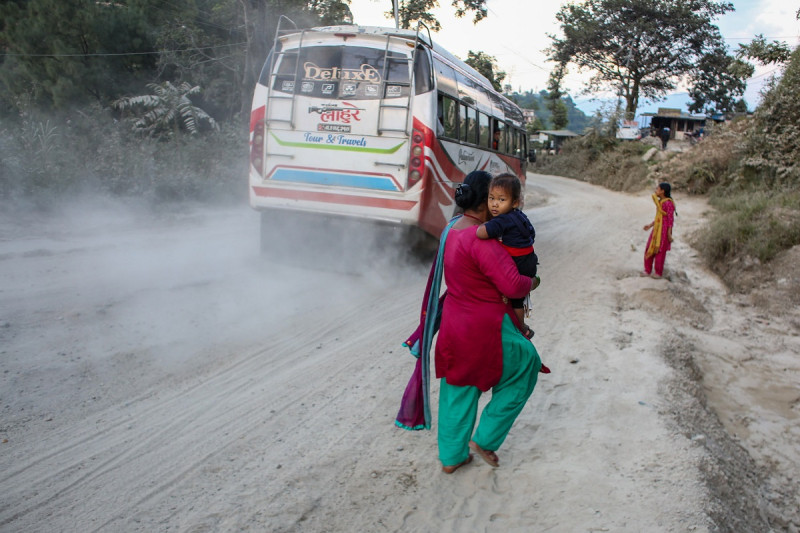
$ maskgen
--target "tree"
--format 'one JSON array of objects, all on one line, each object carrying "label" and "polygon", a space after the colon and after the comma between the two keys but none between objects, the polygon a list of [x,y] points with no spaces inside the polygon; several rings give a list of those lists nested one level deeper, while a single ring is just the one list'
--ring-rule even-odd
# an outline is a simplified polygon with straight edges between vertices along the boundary
[{"label": "tree", "polygon": [[566,65],[560,62],[557,67],[551,72],[548,82],[548,108],[551,113],[551,123],[554,129],[558,130],[566,128],[568,124],[568,114],[566,104],[561,100],[565,93],[562,88],[561,84],[566,73]]},{"label": "tree", "polygon": [[218,129],[216,122],[204,111],[193,104],[190,97],[200,92],[200,86],[192,86],[185,82],[176,86],[167,81],[160,84],[151,84],[147,85],[154,94],[119,98],[112,106],[122,111],[132,110],[136,115],[132,122],[135,130],[151,136],[157,137],[163,135],[177,137],[179,131],[184,130],[191,134],[198,134],[203,123],[207,124],[213,129]]},{"label": "tree", "polygon": [[496,58],[481,51],[478,52],[468,51],[468,57],[464,62],[488,79],[497,92],[502,92],[502,83],[506,76],[505,72],[500,70],[497,65]]},{"label": "tree", "polygon": [[318,16],[320,25],[335,25],[344,23],[352,25],[353,19],[352,13],[349,7],[350,0],[308,0],[308,10]]},{"label": "tree", "polygon": [[66,2],[59,0],[8,1],[0,5],[0,39],[6,56],[0,64],[0,81],[4,94],[2,99],[9,103],[21,95],[30,95],[35,103],[50,108],[61,108],[90,101],[106,103],[125,91],[144,87],[141,78],[154,70],[156,58],[153,36],[150,29],[156,22],[156,17],[148,7],[152,2],[145,0],[131,0],[124,5],[116,2],[96,2],[92,0],[74,0]]},{"label": "tree", "polygon": [[719,29],[712,24],[713,19],[733,9],[732,3],[709,0],[586,0],[580,3],[572,3],[562,6],[556,17],[560,23],[563,37],[549,35],[553,43],[547,50],[550,59],[557,63],[574,64],[580,69],[591,71],[593,76],[586,85],[587,93],[610,89],[625,98],[627,115],[634,115],[641,99],[656,100],[675,88],[678,81],[697,70],[701,58],[723,43]]},{"label": "tree", "polygon": [[[437,32],[441,30],[441,24],[430,11],[439,5],[437,0],[397,0],[398,8],[399,28],[410,29],[416,26],[415,23],[421,21],[433,31]],[[450,5],[456,9],[455,16],[460,19],[469,12],[474,12],[473,23],[477,24],[487,16],[486,0],[453,0]],[[394,19],[393,3],[392,10],[385,12],[387,18]]]},{"label": "tree", "polygon": [[746,80],[752,76],[755,70],[752,64],[746,62],[744,58],[753,59],[763,65],[777,64],[781,65],[789,62],[791,51],[787,44],[779,41],[767,42],[763,35],[758,34],[749,44],[741,44],[733,57],[723,47],[719,46],[701,58],[697,70],[693,76],[693,86],[689,91],[693,100],[688,109],[693,112],[724,113],[747,110],[746,102],[739,98],[746,89]]},{"label": "tree", "polygon": [[166,12],[158,27],[154,29],[158,52],[156,81],[170,80],[174,84],[184,82],[203,87],[200,103],[210,113],[221,119],[231,117],[240,111],[242,94],[243,60],[245,56],[244,37],[242,29],[242,17],[238,3],[233,0],[201,0],[184,4],[168,3],[161,10]]},{"label": "tree", "polygon": [[526,124],[526,130],[529,134],[533,134],[546,129],[546,125],[539,116],[534,116],[534,120]]},{"label": "tree", "polygon": [[736,54],[737,58],[741,59],[745,57],[757,60],[761,65],[778,64],[782,64],[788,62],[790,57],[791,51],[785,43],[778,41],[774,41],[768,44],[762,34],[758,34],[749,44],[739,44],[739,49]]},{"label": "tree", "polygon": [[292,22],[300,28],[325,24],[330,25],[342,23],[352,23],[352,14],[348,6],[350,0],[237,0],[241,7],[242,24],[246,43],[245,63],[242,68],[242,80],[241,113],[243,117],[249,117],[250,97],[254,86],[272,44],[279,21],[284,17],[290,21],[285,27],[292,28]]},{"label": "tree", "polygon": [[[514,100],[518,105],[524,109],[533,109],[535,112],[535,121],[539,121],[538,129],[548,129],[551,125],[552,113],[549,108],[551,102],[548,91],[544,90],[537,92],[529,90],[521,93],[515,92],[508,96]],[[567,126],[573,131],[582,133],[589,124],[590,118],[582,111],[576,107],[575,103],[569,95],[561,96],[561,101],[566,108],[567,116]]]},{"label": "tree", "polygon": [[[800,100],[800,93],[797,89],[800,84],[800,46],[791,52],[784,66],[784,70],[780,78],[772,78],[762,93],[762,100],[753,117],[754,121],[753,126],[748,133],[743,148],[745,155],[743,173],[747,180],[762,181],[770,188],[795,193],[800,185]],[[796,244],[797,239],[795,235],[789,245]]]},{"label": "tree", "polygon": [[752,76],[754,72],[753,66],[728,54],[724,47],[719,46],[712,52],[699,59],[698,67],[692,76],[693,85],[688,92],[692,100],[689,106],[689,112],[704,112],[709,114],[733,112],[737,107],[741,108],[741,97],[746,89],[746,80]]}]

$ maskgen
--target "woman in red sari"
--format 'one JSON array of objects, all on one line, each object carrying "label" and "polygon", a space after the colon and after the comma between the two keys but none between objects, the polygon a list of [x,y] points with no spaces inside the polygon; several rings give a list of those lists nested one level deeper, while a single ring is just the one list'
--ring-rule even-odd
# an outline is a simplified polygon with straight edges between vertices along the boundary
[{"label": "woman in red sari", "polygon": [[[542,363],[534,346],[523,334],[508,298],[522,298],[532,290],[533,278],[520,275],[514,262],[497,240],[480,240],[476,234],[478,227],[490,218],[487,204],[490,175],[482,170],[469,173],[456,192],[456,203],[465,213],[451,228],[444,244],[443,267],[447,291],[444,299],[435,354],[436,375],[440,380],[438,439],[439,455],[445,473],[451,473],[472,459],[470,448],[492,466],[499,466],[496,453],[534,389]],[[482,393],[490,389],[493,395],[482,412],[476,429],[478,401]]]},{"label": "woman in red sari", "polygon": [[664,182],[658,185],[652,197],[656,207],[656,215],[654,221],[644,226],[643,230],[652,230],[649,236],[644,258],[644,270],[640,275],[649,277],[654,270],[653,277],[661,278],[663,274],[666,254],[671,248],[672,234],[675,212],[675,206],[674,201],[671,197],[671,184]]}]

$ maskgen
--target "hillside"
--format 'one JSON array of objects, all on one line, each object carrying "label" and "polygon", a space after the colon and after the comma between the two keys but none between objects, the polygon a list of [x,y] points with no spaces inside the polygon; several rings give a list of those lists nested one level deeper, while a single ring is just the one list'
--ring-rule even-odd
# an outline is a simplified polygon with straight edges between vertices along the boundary
[{"label": "hillside", "polygon": [[[551,113],[547,106],[547,91],[543,90],[537,93],[529,90],[521,93],[517,92],[510,94],[511,99],[524,109],[532,109],[536,112],[536,117],[540,119],[545,129],[554,129],[551,120]],[[578,133],[582,133],[590,123],[591,117],[587,115],[577,107],[575,101],[568,95],[562,99],[567,108],[567,114],[568,122],[567,129]]]},{"label": "hillside", "polygon": [[534,171],[570,177],[624,191],[643,191],[662,181],[671,182],[674,190],[696,195],[706,195],[713,210],[705,227],[692,236],[693,242],[706,264],[734,291],[751,294],[753,301],[778,313],[800,302],[800,276],[796,267],[800,256],[800,117],[800,50],[795,50],[781,77],[773,81],[766,91],[761,105],[751,117],[707,129],[708,136],[695,146],[673,142],[668,152],[646,153],[653,147],[647,142],[620,143],[593,133],[565,144],[559,156],[541,157]]}]

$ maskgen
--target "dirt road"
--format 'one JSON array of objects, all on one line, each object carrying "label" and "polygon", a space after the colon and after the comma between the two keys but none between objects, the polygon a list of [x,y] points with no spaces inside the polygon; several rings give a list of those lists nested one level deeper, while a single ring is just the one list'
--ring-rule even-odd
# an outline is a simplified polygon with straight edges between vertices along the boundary
[{"label": "dirt road", "polygon": [[[84,205],[46,221],[25,214],[5,214],[0,237],[0,531],[326,531],[737,531],[798,530],[798,419],[799,338],[780,317],[757,318],[701,268],[685,237],[703,221],[704,201],[677,197],[679,215],[666,281],[638,277],[646,224],[654,211],[648,194],[622,195],[571,180],[531,175],[526,210],[536,226],[542,285],[533,295],[535,344],[553,373],[543,377],[501,451],[498,470],[477,461],[452,476],[441,475],[434,432],[405,432],[392,425],[414,359],[399,345],[414,326],[428,268],[411,260],[378,261],[370,270],[352,273],[333,268],[324,260],[303,264],[258,254],[258,216],[246,207],[148,215],[113,206]],[[341,253],[365,253],[353,241]]]}]

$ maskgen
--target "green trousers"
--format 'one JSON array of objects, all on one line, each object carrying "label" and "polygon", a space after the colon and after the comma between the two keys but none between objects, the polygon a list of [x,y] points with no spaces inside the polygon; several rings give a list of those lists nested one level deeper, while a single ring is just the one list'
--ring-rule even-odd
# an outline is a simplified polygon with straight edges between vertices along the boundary
[{"label": "green trousers", "polygon": [[535,388],[541,366],[541,360],[533,344],[518,331],[509,317],[505,316],[502,323],[503,370],[500,381],[491,389],[492,397],[482,411],[478,425],[473,435],[481,390],[473,386],[455,386],[447,384],[445,379],[440,380],[438,437],[439,457],[444,466],[459,464],[466,459],[469,453],[470,438],[485,450],[497,451],[503,443],[511,427]]}]

